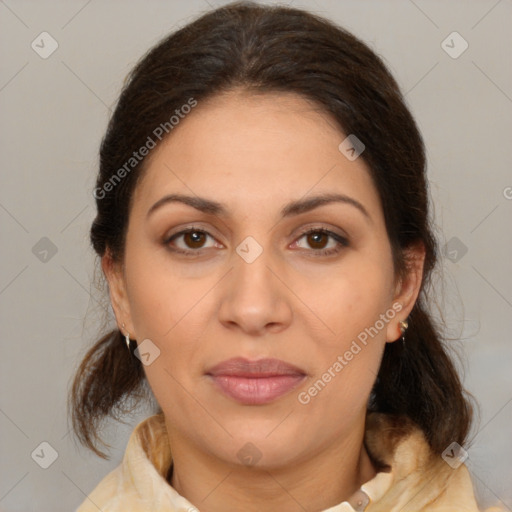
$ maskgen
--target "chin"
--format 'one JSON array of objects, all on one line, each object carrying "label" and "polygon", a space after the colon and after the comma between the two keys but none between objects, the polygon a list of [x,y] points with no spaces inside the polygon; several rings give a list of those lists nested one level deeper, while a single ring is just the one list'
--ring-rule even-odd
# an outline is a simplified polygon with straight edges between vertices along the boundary
[{"label": "chin", "polygon": [[221,458],[225,458],[231,463],[238,465],[270,470],[279,468],[291,464],[299,458],[301,453],[307,451],[303,444],[306,440],[299,437],[299,425],[292,429],[290,424],[285,427],[281,423],[284,415],[277,420],[267,421],[258,423],[252,422],[245,427],[237,430],[229,430],[233,436],[223,447],[222,454],[218,454]]}]

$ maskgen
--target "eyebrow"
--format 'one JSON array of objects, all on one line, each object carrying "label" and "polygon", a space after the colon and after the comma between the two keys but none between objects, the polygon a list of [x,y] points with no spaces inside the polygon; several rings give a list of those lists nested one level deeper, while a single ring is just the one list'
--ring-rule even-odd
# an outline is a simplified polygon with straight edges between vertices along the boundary
[{"label": "eyebrow", "polygon": [[[341,203],[353,206],[365,216],[371,222],[371,217],[366,209],[360,202],[353,198],[343,194],[325,193],[304,199],[292,201],[283,207],[280,213],[283,218],[289,217],[307,212],[324,205],[335,203]],[[147,217],[148,217],[161,207],[167,204],[178,202],[192,207],[204,213],[219,216],[228,217],[229,213],[225,206],[218,202],[205,198],[180,194],[169,194],[160,199],[148,210]]]}]

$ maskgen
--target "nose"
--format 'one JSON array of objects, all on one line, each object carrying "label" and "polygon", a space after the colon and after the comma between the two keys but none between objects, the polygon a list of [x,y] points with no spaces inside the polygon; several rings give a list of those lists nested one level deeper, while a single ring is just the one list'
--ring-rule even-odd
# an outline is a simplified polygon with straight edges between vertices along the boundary
[{"label": "nose", "polygon": [[234,266],[224,280],[219,316],[219,320],[227,329],[238,329],[249,335],[260,336],[268,332],[277,333],[287,328],[290,324],[293,314],[291,304],[292,292],[286,285],[286,279],[279,267],[273,260],[269,251],[264,250],[252,263],[250,258],[246,260],[237,253],[233,255]]}]

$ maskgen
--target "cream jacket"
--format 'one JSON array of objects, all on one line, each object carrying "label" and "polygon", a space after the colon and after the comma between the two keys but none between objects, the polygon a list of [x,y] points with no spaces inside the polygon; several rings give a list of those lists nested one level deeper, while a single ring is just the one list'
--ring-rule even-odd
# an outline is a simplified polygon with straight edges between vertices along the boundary
[{"label": "cream jacket", "polygon": [[[380,472],[367,482],[348,500],[327,509],[321,512],[480,512],[477,506],[468,469],[448,452],[447,463],[443,458],[432,453],[422,432],[406,419],[401,419],[378,413],[369,413],[366,422],[365,445],[373,459],[387,465],[389,470]],[[131,434],[122,463],[101,481],[75,512],[198,512],[197,508],[167,483],[166,478],[172,459],[163,414],[156,414],[139,423]],[[493,507],[486,512],[499,512],[504,509]]]}]

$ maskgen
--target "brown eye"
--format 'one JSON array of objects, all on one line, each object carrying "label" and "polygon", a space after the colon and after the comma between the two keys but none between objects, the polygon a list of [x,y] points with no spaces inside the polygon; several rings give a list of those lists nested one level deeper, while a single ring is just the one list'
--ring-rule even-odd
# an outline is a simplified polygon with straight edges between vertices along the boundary
[{"label": "brown eye", "polygon": [[316,249],[324,249],[329,240],[329,236],[322,232],[313,232],[307,234],[307,239],[310,246]]},{"label": "brown eye", "polygon": [[194,231],[190,231],[183,234],[183,239],[186,245],[191,248],[200,248],[204,242],[205,236],[205,232]]},{"label": "brown eye", "polygon": [[210,234],[202,230],[194,228],[190,228],[179,232],[166,239],[164,244],[174,251],[184,253],[199,253],[201,249],[207,248],[209,247],[205,247],[205,243],[208,237],[212,238]]},{"label": "brown eye", "polygon": [[[338,234],[323,228],[313,228],[303,233],[298,240],[305,239],[308,246],[312,248],[313,255],[318,256],[335,254],[341,251],[342,248],[349,246],[348,240]],[[329,239],[333,239],[333,243],[330,248],[326,248],[329,243]]]}]

